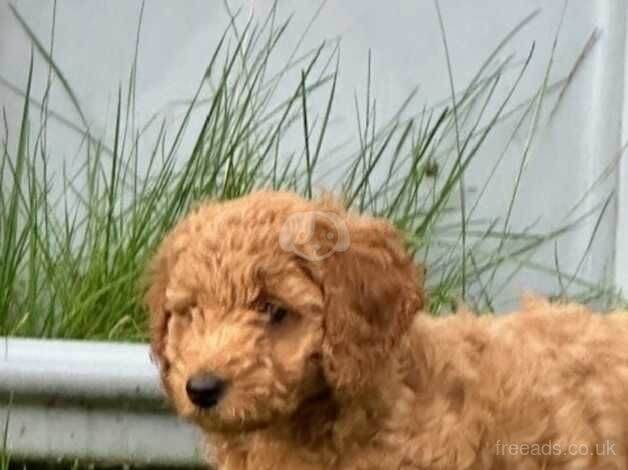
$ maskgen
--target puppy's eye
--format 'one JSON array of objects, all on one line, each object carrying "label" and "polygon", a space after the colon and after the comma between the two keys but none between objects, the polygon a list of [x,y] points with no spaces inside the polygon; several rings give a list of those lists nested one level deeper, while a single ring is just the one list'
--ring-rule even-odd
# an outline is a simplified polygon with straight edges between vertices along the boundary
[{"label": "puppy's eye", "polygon": [[181,319],[187,322],[191,322],[196,314],[197,310],[196,306],[190,306],[192,307],[187,307],[177,312],[177,316]]},{"label": "puppy's eye", "polygon": [[273,324],[277,324],[281,322],[286,316],[288,312],[286,308],[271,302],[262,303],[261,312],[269,316],[270,322]]}]

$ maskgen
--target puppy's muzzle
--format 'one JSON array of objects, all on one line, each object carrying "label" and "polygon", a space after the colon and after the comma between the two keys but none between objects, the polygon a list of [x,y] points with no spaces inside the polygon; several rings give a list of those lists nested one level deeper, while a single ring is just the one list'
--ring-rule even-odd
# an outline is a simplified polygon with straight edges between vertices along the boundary
[{"label": "puppy's muzzle", "polygon": [[193,375],[187,382],[186,389],[187,395],[192,403],[203,409],[207,409],[215,406],[219,401],[223,394],[226,387],[226,382],[222,379],[211,374],[203,373]]}]

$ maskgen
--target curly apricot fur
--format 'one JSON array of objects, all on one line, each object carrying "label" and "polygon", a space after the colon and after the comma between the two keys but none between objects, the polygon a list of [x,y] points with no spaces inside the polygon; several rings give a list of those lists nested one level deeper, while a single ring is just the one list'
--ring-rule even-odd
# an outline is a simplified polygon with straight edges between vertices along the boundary
[{"label": "curly apricot fur", "polygon": [[[153,354],[159,364],[165,388],[179,414],[201,426],[209,444],[208,456],[220,470],[306,470],[531,469],[626,469],[628,440],[628,316],[622,312],[598,316],[579,304],[552,304],[536,297],[525,298],[519,313],[501,316],[476,316],[464,311],[442,318],[418,314],[423,307],[422,271],[405,251],[402,237],[388,221],[352,214],[329,198],[309,202],[289,193],[259,192],[233,201],[203,204],[179,222],[162,243],[151,264],[147,303],[151,314]],[[226,393],[214,408],[201,410],[191,403],[184,388],[188,377],[200,371],[215,373],[229,382]],[[282,303],[290,312],[280,325],[272,325],[256,307],[262,298]],[[345,229],[340,245],[334,232]]]}]

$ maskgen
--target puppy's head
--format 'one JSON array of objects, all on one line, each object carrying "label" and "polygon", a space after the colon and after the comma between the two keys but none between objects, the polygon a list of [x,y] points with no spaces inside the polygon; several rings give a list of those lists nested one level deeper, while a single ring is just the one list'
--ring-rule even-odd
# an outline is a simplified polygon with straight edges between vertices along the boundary
[{"label": "puppy's head", "polygon": [[303,403],[328,390],[340,399],[351,399],[370,392],[414,315],[422,306],[422,280],[397,231],[384,220],[352,215],[330,200],[307,201],[288,193],[259,192],[231,202],[206,204],[183,219],[163,241],[151,265],[147,303],[151,314],[153,354],[159,364],[165,389],[180,414],[195,421],[207,430],[222,431],[256,429],[295,412]]}]

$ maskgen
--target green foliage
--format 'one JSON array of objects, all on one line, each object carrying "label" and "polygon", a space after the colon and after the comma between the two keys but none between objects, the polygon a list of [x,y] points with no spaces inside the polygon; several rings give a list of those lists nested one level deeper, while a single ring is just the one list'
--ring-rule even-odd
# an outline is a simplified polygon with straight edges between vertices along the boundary
[{"label": "green foliage", "polygon": [[[23,110],[16,149],[12,148],[7,130],[0,146],[3,155],[0,171],[0,323],[3,334],[49,337],[138,340],[146,339],[145,315],[141,303],[141,278],[147,259],[162,236],[195,201],[204,198],[233,198],[259,187],[288,188],[310,197],[324,182],[328,187],[332,168],[335,188],[354,209],[391,218],[405,233],[418,261],[428,260],[433,311],[441,311],[462,298],[477,308],[491,308],[497,269],[508,263],[529,268],[532,253],[542,244],[565,233],[571,224],[548,234],[514,233],[508,225],[510,211],[502,221],[476,219],[477,202],[469,206],[460,190],[462,179],[499,123],[514,116],[508,109],[514,92],[531,59],[534,48],[523,62],[496,59],[508,43],[536,14],[525,19],[497,46],[462,92],[453,92],[450,103],[424,107],[412,113],[415,96],[410,96],[391,120],[381,124],[376,121],[376,104],[371,92],[370,56],[365,103],[356,105],[359,141],[356,150],[342,148],[343,156],[326,149],[325,142],[335,97],[338,68],[338,49],[327,43],[299,55],[297,48],[290,63],[272,73],[269,62],[289,23],[276,21],[274,9],[263,22],[238,29],[235,17],[214,49],[194,97],[188,104],[181,123],[174,130],[157,115],[144,127],[135,126],[136,69],[139,37],[128,83],[118,90],[115,119],[111,131],[99,137],[88,127],[75,94],[51,55],[14,8],[14,14],[50,68],[48,88],[41,104],[32,99],[33,60],[26,83]],[[58,119],[82,136],[80,171],[71,175],[50,175],[49,119]],[[47,93],[55,76],[82,119],[78,126],[48,110]],[[517,122],[517,130],[532,116],[528,140],[532,140],[545,93],[566,86],[566,81],[549,86],[547,76],[534,97],[515,107],[523,117]],[[181,159],[183,137],[191,133],[193,114],[203,112],[204,119],[191,151]],[[303,135],[302,150],[284,149],[285,136],[292,132]],[[497,85],[507,73],[515,76],[502,101],[496,100]],[[312,96],[323,95],[325,106],[313,114]],[[157,135],[147,143],[149,128]],[[490,172],[480,198],[493,176]],[[39,115],[40,122],[33,126],[33,117]],[[53,196],[62,187],[61,198]]]}]

